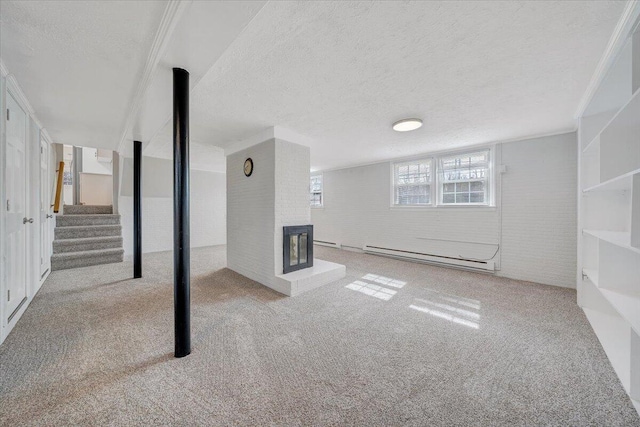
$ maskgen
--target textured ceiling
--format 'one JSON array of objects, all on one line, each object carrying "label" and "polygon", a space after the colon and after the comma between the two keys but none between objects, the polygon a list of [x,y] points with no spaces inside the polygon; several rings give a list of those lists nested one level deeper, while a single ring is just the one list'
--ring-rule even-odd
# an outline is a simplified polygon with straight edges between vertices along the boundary
[{"label": "textured ceiling", "polygon": [[0,5],[1,32],[0,45],[2,60],[15,76],[39,118],[55,142],[83,146],[116,148],[122,134],[129,106],[140,78],[157,29],[166,5],[166,1],[9,1],[1,0]]},{"label": "textured ceiling", "polygon": [[[157,80],[139,113],[131,136],[145,140],[145,155],[167,157],[171,155],[171,126],[165,126],[169,109],[170,67],[181,66],[194,69],[191,109],[192,162],[218,170],[224,163],[221,149],[272,126],[280,126],[311,138],[312,168],[321,169],[360,164],[436,150],[570,130],[575,126],[573,115],[622,12],[625,2],[570,1],[518,2],[270,2],[190,3],[156,70]],[[2,1],[0,7],[2,27],[0,45],[2,60],[17,79],[54,142],[115,149],[122,138],[129,110],[167,4],[163,1]],[[396,119],[413,116],[424,119],[425,127],[411,133],[394,133],[390,126]]]},{"label": "textured ceiling", "polygon": [[[282,126],[312,138],[311,155],[313,169],[326,169],[487,142],[572,130],[576,124],[573,116],[624,7],[624,2],[572,1],[518,2],[269,2],[193,90],[191,108],[191,136],[198,143],[224,147],[273,125]],[[424,128],[410,133],[394,133],[389,125],[397,119],[416,116],[425,120]],[[149,152],[162,151],[171,130],[165,129],[148,147]]]},{"label": "textured ceiling", "polygon": [[[142,103],[136,117],[131,117],[133,126],[128,131],[128,137],[123,143],[123,153],[128,154],[127,147],[131,147],[133,139],[144,141],[144,148],[152,138],[172,118],[172,84],[173,76],[172,67],[179,67],[188,70],[190,88],[194,88],[215,63],[264,5],[266,1],[250,1],[244,0],[240,2],[226,1],[203,1],[185,2],[180,5],[182,10],[172,21],[175,25],[171,33],[166,36],[166,42],[153,73],[153,77],[146,88]],[[167,139],[171,141],[171,131]],[[170,146],[168,152],[172,151]]]}]

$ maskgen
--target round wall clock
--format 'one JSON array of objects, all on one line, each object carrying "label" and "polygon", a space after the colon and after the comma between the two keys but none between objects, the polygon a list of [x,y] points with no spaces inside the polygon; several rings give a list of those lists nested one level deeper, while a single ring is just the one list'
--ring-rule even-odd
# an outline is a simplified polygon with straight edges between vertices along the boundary
[{"label": "round wall clock", "polygon": [[247,158],[244,163],[244,172],[245,176],[249,177],[252,174],[253,170],[253,162],[251,158]]}]

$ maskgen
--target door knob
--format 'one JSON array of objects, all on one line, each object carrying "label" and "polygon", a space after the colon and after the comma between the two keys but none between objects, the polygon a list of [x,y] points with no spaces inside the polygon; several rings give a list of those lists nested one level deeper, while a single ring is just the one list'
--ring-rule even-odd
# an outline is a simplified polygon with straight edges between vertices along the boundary
[{"label": "door knob", "polygon": [[53,218],[53,215],[49,214],[48,215],[47,213],[46,218]]},{"label": "door knob", "polygon": [[25,218],[27,217],[23,218],[23,224],[29,223],[33,223],[34,221],[34,219],[32,218]]}]

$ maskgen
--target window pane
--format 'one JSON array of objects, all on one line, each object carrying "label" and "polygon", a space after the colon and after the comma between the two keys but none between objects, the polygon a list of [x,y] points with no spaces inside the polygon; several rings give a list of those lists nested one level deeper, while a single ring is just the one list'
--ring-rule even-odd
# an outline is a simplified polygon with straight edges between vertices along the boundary
[{"label": "window pane", "polygon": [[467,182],[463,183],[457,183],[456,186],[456,191],[459,192],[468,192],[469,190],[469,183]]},{"label": "window pane", "polygon": [[431,164],[430,159],[426,159],[403,163],[394,165],[394,203],[398,205],[424,205],[430,203]]},{"label": "window pane", "polygon": [[323,186],[322,175],[315,175],[310,177],[310,205],[314,207],[322,207],[322,196]]},{"label": "window pane", "polygon": [[484,179],[489,166],[489,150],[480,152],[464,154],[454,156],[442,157],[439,163],[443,181],[466,181],[480,178]]},{"label": "window pane", "polygon": [[396,204],[405,205],[426,204],[430,203],[430,185],[403,185],[396,188]]},{"label": "window pane", "polygon": [[456,203],[468,203],[469,201],[469,194],[467,193],[457,193],[455,199],[456,199]]},{"label": "window pane", "polygon": [[461,203],[486,203],[487,199],[487,181],[489,178],[489,161],[490,149],[477,152],[465,153],[449,156],[444,156],[438,159],[438,164],[440,177],[442,197],[442,203],[448,203],[452,204]]},{"label": "window pane", "polygon": [[480,192],[476,193],[471,192],[473,193],[470,193],[470,202],[475,203],[480,203],[484,202],[484,193]]},{"label": "window pane", "polygon": [[475,181],[470,183],[471,187],[470,188],[471,191],[484,191],[484,181]]},{"label": "window pane", "polygon": [[[73,176],[72,171],[69,170],[64,170],[63,173],[63,185],[73,185]],[[67,168],[66,163],[65,165],[65,169]]]}]

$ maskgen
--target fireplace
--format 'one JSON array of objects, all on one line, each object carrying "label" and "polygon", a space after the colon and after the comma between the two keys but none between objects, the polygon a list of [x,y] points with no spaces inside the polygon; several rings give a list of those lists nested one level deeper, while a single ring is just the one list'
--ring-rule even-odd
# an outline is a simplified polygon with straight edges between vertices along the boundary
[{"label": "fireplace", "polygon": [[313,266],[313,225],[304,225],[302,226],[287,226],[283,227],[283,272],[284,274]]}]

